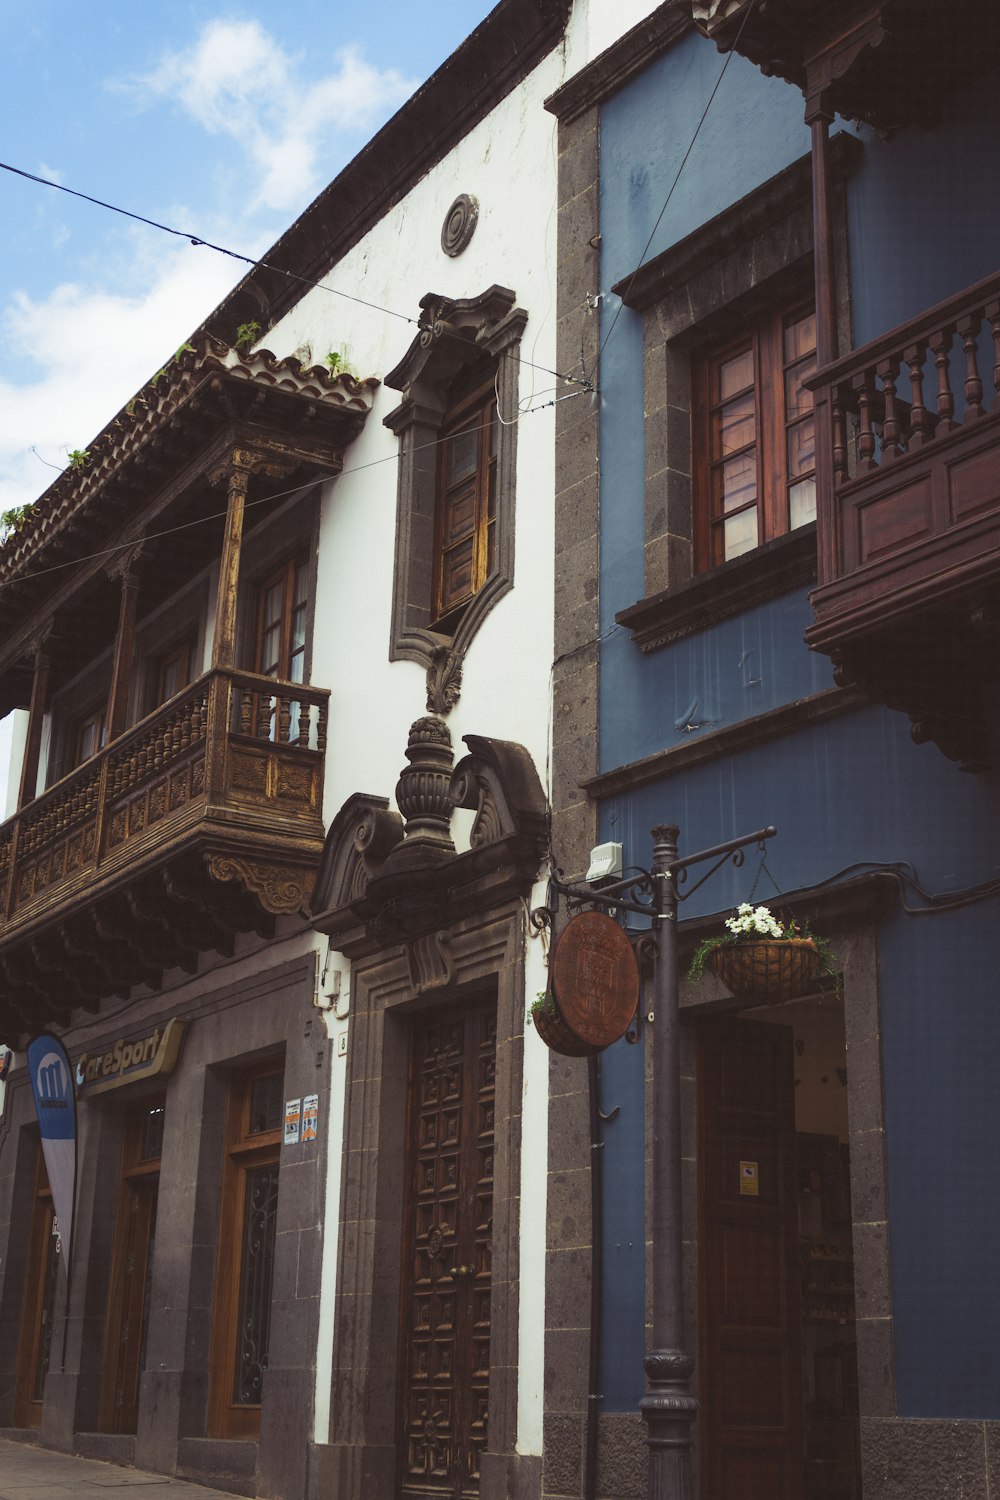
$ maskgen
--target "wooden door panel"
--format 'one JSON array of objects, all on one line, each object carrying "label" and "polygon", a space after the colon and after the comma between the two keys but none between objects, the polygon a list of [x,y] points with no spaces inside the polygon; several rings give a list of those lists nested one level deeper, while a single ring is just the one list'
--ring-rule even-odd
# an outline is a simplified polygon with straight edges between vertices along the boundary
[{"label": "wooden door panel", "polygon": [[487,1441],[491,1292],[494,1095],[496,1037],[494,1008],[482,1005],[433,1015],[414,1024],[411,1043],[410,1124],[411,1157],[407,1169],[400,1404],[400,1495],[404,1497],[472,1497],[478,1495],[479,1459]]},{"label": "wooden door panel", "polygon": [[785,1026],[723,1019],[704,1024],[699,1035],[699,1161],[701,1250],[702,1494],[708,1500],[802,1500],[804,1485],[797,1210],[794,1167],[794,1096],[792,1034]]},{"label": "wooden door panel", "polygon": [[786,1276],[784,1237],[780,1229],[768,1226],[748,1228],[725,1225],[721,1231],[720,1259],[721,1271],[719,1322],[741,1327],[784,1328],[788,1313],[783,1289]]}]

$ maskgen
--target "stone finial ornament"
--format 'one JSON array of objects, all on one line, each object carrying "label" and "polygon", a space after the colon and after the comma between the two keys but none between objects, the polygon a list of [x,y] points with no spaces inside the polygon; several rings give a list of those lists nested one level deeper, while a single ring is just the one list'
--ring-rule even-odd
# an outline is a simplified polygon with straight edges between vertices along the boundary
[{"label": "stone finial ornament", "polygon": [[451,794],[453,763],[451,735],[444,720],[436,716],[425,716],[412,723],[405,755],[410,764],[402,770],[395,791],[396,803],[405,820],[404,842],[395,849],[391,857],[394,864],[440,859],[455,854],[455,849],[450,833],[450,824],[454,806]]}]

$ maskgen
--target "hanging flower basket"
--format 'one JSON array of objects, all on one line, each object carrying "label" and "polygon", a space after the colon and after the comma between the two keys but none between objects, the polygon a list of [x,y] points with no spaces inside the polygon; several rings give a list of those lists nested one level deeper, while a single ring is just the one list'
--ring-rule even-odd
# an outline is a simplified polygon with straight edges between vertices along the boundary
[{"label": "hanging flower basket", "polygon": [[564,1056],[582,1057],[595,1055],[602,1049],[590,1046],[579,1038],[566,1023],[559,1010],[554,994],[550,991],[541,993],[531,1008],[532,1020],[537,1034],[550,1049]]},{"label": "hanging flower basket", "polygon": [[748,1003],[773,1004],[793,999],[805,994],[813,985],[820,968],[820,954],[814,941],[806,936],[778,939],[761,939],[724,943],[713,950],[708,959],[710,967],[735,997]]},{"label": "hanging flower basket", "polygon": [[838,978],[833,955],[826,940],[803,930],[794,922],[780,923],[766,907],[744,903],[725,923],[728,933],[705,938],[692,959],[688,978],[698,981],[708,966],[736,998],[747,1004],[778,1004],[809,993],[821,972]]}]

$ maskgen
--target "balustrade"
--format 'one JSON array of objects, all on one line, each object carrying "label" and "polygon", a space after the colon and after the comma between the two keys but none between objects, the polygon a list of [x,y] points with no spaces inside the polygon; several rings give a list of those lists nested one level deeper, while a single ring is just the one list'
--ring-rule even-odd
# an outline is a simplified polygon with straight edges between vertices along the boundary
[{"label": "balustrade", "polygon": [[[880,468],[1000,410],[1000,277],[994,276],[924,316],[819,371],[810,384],[829,400],[832,428],[832,461],[835,486]],[[988,378],[993,393],[989,408],[982,403]],[[933,392],[928,405],[924,388]]]},{"label": "balustrade", "polygon": [[[58,905],[101,875],[106,859],[142,861],[156,856],[159,837],[169,837],[171,819],[208,820],[253,796],[256,811],[272,820],[276,835],[294,826],[321,841],[319,814],[327,723],[327,691],[227,668],[219,668],[203,676],[23,809],[0,828],[0,934],[26,909],[36,916],[40,898]],[[246,756],[255,756],[259,774],[247,778]]]}]

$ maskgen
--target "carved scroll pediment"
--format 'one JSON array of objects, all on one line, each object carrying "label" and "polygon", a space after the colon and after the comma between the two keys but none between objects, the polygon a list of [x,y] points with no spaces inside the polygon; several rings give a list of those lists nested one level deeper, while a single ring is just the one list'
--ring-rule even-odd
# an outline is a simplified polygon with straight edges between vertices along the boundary
[{"label": "carved scroll pediment", "polygon": [[[390,809],[386,798],[356,794],[343,805],[329,831],[310,905],[314,925],[334,938],[350,955],[406,943],[416,992],[447,986],[451,978],[447,933],[455,921],[529,889],[547,847],[547,805],[530,753],[520,744],[478,736],[464,737],[470,753],[452,770],[450,740],[445,722],[433,716],[417,720],[411,727],[406,753],[409,764],[402,772],[395,797],[407,821]],[[450,818],[458,806],[475,812],[470,849],[457,853],[449,833]]]},{"label": "carved scroll pediment", "polygon": [[399,814],[389,809],[388,798],[356,792],[342,805],[329,830],[309,905],[310,912],[316,915],[344,910],[363,900],[371,877],[403,837],[403,822]]},{"label": "carved scroll pediment", "polygon": [[476,297],[454,299],[430,292],[420,301],[420,330],[401,361],[385,378],[385,383],[393,389],[412,393],[423,384],[439,387],[447,386],[456,374],[483,350],[489,350],[490,335],[514,308],[515,293],[510,289],[494,285]]},{"label": "carved scroll pediment", "polygon": [[455,806],[474,810],[476,815],[471,835],[472,848],[480,848],[510,836],[519,836],[529,840],[539,840],[542,852],[547,830],[547,812],[545,796],[529,752],[518,743],[472,735],[463,737],[470,752],[456,767],[452,780],[452,797]]}]

